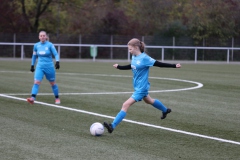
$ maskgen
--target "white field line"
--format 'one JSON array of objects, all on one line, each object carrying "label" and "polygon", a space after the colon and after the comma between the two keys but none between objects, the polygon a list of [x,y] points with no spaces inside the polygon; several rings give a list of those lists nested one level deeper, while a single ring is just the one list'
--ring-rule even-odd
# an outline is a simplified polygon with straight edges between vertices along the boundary
[{"label": "white field line", "polygon": [[[173,132],[180,133],[192,136],[208,139],[214,140],[222,142],[229,143],[233,144],[240,145],[240,142],[225,139],[209,136],[203,135],[195,133],[179,130],[165,127],[149,124],[142,122],[133,121],[133,120],[124,119],[123,121],[127,122],[144,126],[156,128]],[[39,104],[56,108],[63,109],[67,110],[72,111],[83,113],[96,116],[107,118],[114,119],[114,117],[101,114],[96,113],[83,110],[76,109],[63,106],[52,104],[36,101],[34,102],[38,104]],[[26,99],[15,97],[3,94],[0,94],[1,97],[3,97],[18,100],[22,101],[26,101]]]}]

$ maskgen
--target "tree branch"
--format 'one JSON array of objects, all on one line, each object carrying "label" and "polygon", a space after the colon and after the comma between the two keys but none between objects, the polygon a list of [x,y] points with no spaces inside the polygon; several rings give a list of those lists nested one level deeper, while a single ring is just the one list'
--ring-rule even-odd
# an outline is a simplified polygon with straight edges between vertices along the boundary
[{"label": "tree branch", "polygon": [[33,30],[33,26],[32,26],[26,13],[25,0],[21,0],[22,7],[22,11],[23,15],[24,18],[27,23],[27,25],[29,25],[31,30]]}]

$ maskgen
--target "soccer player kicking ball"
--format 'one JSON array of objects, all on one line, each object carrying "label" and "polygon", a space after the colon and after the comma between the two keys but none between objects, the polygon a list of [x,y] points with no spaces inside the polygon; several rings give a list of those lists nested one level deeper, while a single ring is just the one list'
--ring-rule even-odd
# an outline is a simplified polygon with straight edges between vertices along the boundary
[{"label": "soccer player kicking ball", "polygon": [[150,104],[157,109],[162,111],[162,114],[161,119],[165,119],[167,116],[171,111],[171,109],[164,106],[159,100],[151,98],[149,94],[148,93],[150,86],[150,84],[148,80],[149,72],[149,68],[153,66],[160,67],[180,68],[182,66],[179,64],[174,64],[162,63],[152,58],[145,53],[145,44],[139,40],[135,38],[131,39],[128,43],[128,49],[129,51],[132,55],[132,59],[131,64],[125,66],[121,66],[117,64],[114,64],[113,67],[114,67],[121,70],[128,70],[132,69],[133,77],[133,84],[134,92],[130,98],[124,102],[120,111],[116,116],[112,123],[110,123],[104,122],[103,124],[107,129],[109,133],[112,133],[113,131],[120,122],[125,118],[128,108],[136,102],[141,101],[142,99],[146,102],[144,103]]},{"label": "soccer player kicking ball", "polygon": [[[58,85],[56,84],[55,79],[55,72],[54,65],[52,57],[53,54],[54,56],[56,61],[55,68],[58,69],[60,68],[59,59],[59,55],[56,50],[53,44],[46,39],[48,39],[47,34],[45,31],[41,31],[40,33],[39,31],[39,36],[40,42],[39,42],[34,45],[32,59],[30,72],[35,72],[34,79],[34,83],[32,89],[32,94],[30,98],[27,98],[27,101],[31,104],[33,104],[38,92],[39,88],[39,87],[44,76],[45,75],[47,80],[49,81],[53,91],[55,98],[55,104],[60,104],[59,93]],[[37,58],[38,58],[38,62],[36,67],[36,71],[35,71],[34,66]]]}]

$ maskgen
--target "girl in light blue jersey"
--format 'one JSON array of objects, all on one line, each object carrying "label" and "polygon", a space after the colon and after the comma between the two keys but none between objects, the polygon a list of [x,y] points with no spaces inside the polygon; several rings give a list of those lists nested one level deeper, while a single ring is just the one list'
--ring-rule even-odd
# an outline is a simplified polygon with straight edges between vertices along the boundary
[{"label": "girl in light blue jersey", "polygon": [[[39,42],[34,45],[32,59],[30,72],[35,72],[34,79],[34,83],[32,89],[32,94],[30,98],[27,98],[27,101],[31,104],[33,104],[38,92],[39,88],[39,87],[44,76],[44,74],[46,78],[50,83],[51,87],[55,97],[55,104],[60,104],[59,93],[58,86],[55,81],[55,72],[54,65],[52,57],[52,55],[54,55],[56,63],[55,64],[55,68],[58,69],[60,68],[59,59],[59,55],[56,50],[54,46],[51,42],[47,41],[47,35],[45,31],[41,31],[40,33],[39,31],[39,36],[40,42]],[[37,58],[38,58],[38,62],[36,66],[36,71],[35,71],[34,66]]]},{"label": "girl in light blue jersey", "polygon": [[132,59],[131,64],[125,66],[121,66],[117,64],[114,64],[113,67],[114,67],[121,70],[130,70],[131,68],[133,75],[133,84],[134,92],[130,98],[124,102],[120,111],[116,116],[112,123],[110,123],[104,122],[103,124],[107,129],[109,133],[112,133],[113,131],[120,122],[125,118],[128,108],[136,102],[141,101],[142,99],[146,102],[144,103],[150,104],[157,109],[162,111],[162,114],[161,119],[165,119],[167,115],[171,112],[171,109],[164,106],[159,100],[151,98],[149,94],[148,93],[150,86],[150,84],[148,80],[149,74],[149,68],[153,66],[162,67],[180,68],[182,66],[179,64],[174,64],[162,63],[158,61],[157,61],[149,56],[144,52],[145,48],[145,44],[139,40],[135,38],[131,39],[128,43],[128,49],[129,51],[132,55]]}]

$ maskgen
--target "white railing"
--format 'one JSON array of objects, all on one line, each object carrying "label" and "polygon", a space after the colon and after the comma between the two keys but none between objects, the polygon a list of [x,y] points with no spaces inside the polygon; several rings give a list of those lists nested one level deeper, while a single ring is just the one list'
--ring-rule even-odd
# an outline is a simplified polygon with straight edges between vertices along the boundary
[{"label": "white railing", "polygon": [[[145,48],[149,48],[162,49],[161,55],[162,59],[160,60],[164,61],[164,50],[167,49],[195,49],[194,62],[197,63],[197,57],[198,51],[199,49],[203,50],[204,49],[209,50],[207,49],[216,50],[226,50],[227,58],[226,62],[229,63],[230,51],[230,50],[234,51],[235,50],[240,50],[240,48],[228,47],[204,47],[178,46],[148,46]],[[111,48],[115,47],[124,48],[128,47],[125,45],[110,45],[92,44],[54,44],[57,48],[59,55],[61,51],[61,46],[70,47],[107,47]],[[36,43],[6,43],[0,42],[0,45],[8,45],[17,46],[21,46],[21,60],[25,59],[24,58],[24,46],[32,46]],[[125,53],[128,55],[128,59],[126,60],[130,61],[130,53]],[[95,61],[95,56],[93,56],[93,61]],[[112,56],[112,53],[111,54]]]}]

